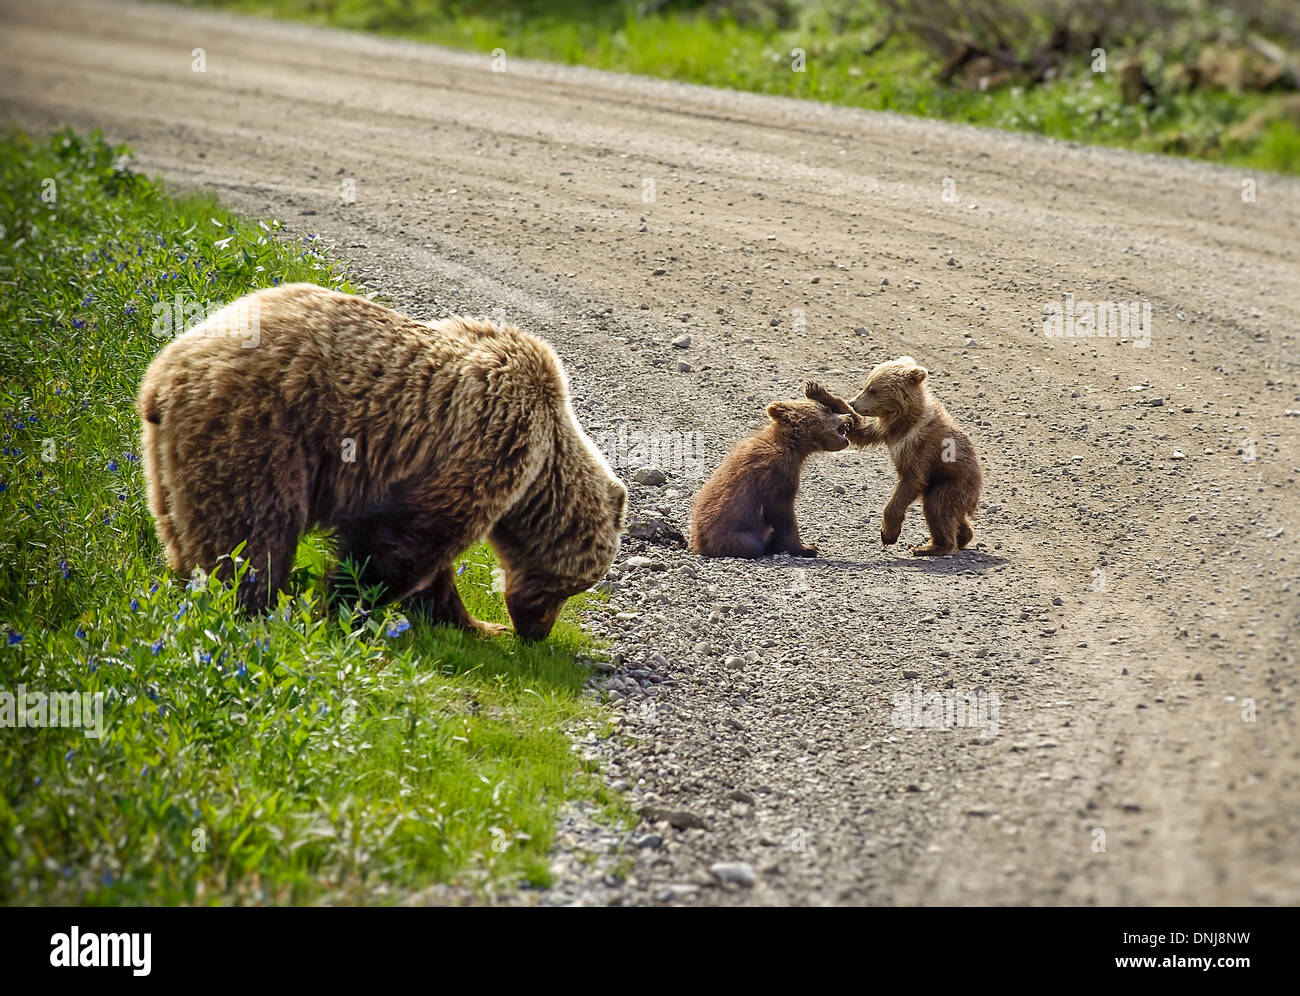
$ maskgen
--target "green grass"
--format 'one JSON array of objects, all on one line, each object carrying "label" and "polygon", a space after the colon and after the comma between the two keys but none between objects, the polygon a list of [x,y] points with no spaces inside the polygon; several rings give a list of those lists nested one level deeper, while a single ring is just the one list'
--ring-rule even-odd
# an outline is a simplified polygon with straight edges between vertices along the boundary
[{"label": "green grass", "polygon": [[[863,3],[848,18],[834,5],[812,3],[800,8],[790,28],[759,16],[742,24],[726,16],[664,8],[641,17],[630,0],[562,0],[516,3],[488,0],[179,0],[190,5],[215,6],[433,42],[485,53],[501,48],[510,57],[537,58],[659,77],[1036,133],[1076,141],[1209,159],[1246,167],[1300,174],[1300,131],[1295,122],[1280,121],[1244,140],[1228,136],[1230,128],[1278,99],[1274,94],[1204,91],[1180,92],[1161,86],[1161,96],[1152,106],[1123,103],[1113,70],[1127,50],[1115,44],[1107,48],[1109,72],[1093,74],[1087,52],[1070,62],[1057,81],[1033,87],[1006,86],[982,92],[941,84],[934,78],[938,65],[929,54],[904,38],[894,39],[871,57],[862,51],[880,37],[884,18],[881,4]],[[1147,77],[1159,81],[1167,59],[1156,49],[1143,56]],[[805,72],[792,71],[792,51],[805,51]]]},{"label": "green grass", "polygon": [[[67,133],[36,145],[19,135],[0,140],[0,690],[101,695],[102,737],[74,728],[21,728],[0,713],[0,902],[30,904],[395,902],[432,883],[455,882],[483,894],[518,883],[545,884],[556,808],[573,797],[593,799],[618,811],[574,753],[567,732],[600,722],[581,696],[591,644],[575,623],[576,599],[547,643],[525,646],[510,636],[487,640],[403,620],[395,610],[331,618],[321,604],[328,545],[320,535],[303,540],[293,586],[270,617],[249,619],[236,612],[232,591],[215,582],[185,585],[167,572],[148,515],[136,445],[135,385],[163,340],[153,333],[155,302],[182,299],[215,305],[276,281],[306,280],[349,290],[345,276],[317,238],[284,239],[274,224],[241,222],[210,199],[176,199],[126,167],[121,150]],[[491,552],[479,547],[466,554],[459,582],[468,609],[483,619],[509,621],[493,587]]]}]

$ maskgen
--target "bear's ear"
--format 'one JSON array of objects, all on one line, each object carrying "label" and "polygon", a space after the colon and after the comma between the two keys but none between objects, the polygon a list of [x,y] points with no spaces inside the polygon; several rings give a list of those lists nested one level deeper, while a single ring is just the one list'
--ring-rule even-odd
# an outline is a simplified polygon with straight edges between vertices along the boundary
[{"label": "bear's ear", "polygon": [[911,382],[915,384],[920,384],[927,378],[928,372],[926,368],[918,366],[914,366],[906,373]]},{"label": "bear's ear", "polygon": [[774,402],[767,407],[766,411],[771,420],[778,421],[793,422],[795,411],[792,405],[787,402]]}]

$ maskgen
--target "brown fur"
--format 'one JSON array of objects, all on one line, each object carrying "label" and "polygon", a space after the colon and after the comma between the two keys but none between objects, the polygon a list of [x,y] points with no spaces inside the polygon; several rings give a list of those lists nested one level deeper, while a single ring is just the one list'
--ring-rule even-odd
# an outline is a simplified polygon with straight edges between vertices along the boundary
[{"label": "brown fur", "polygon": [[172,568],[185,574],[198,567],[231,577],[230,553],[241,541],[250,567],[238,594],[245,609],[264,610],[286,582],[300,534],[317,524],[335,529],[342,553],[365,563],[363,584],[383,583],[390,598],[405,600],[434,619],[468,628],[499,630],[470,618],[456,592],[450,565],[466,547],[487,535],[505,568],[505,600],[517,633],[526,638],[546,637],[566,599],[601,579],[616,553],[625,515],[626,490],[576,423],[559,359],[544,341],[515,329],[455,317],[429,326],[363,299],[304,283],[260,291],[234,303],[166,346],[150,364],[136,402],[144,423],[142,452],[151,511]]},{"label": "brown fur", "polygon": [[764,428],[735,447],[697,494],[692,511],[689,549],[702,556],[755,558],[783,551],[801,557],[817,556],[817,548],[802,544],[794,511],[801,470],[806,459],[815,452],[841,450],[849,444],[846,435],[851,419],[827,411],[822,405],[807,401],[775,402],[766,409],[770,420]]},{"label": "brown fur", "polygon": [[857,447],[887,444],[900,480],[885,510],[881,533],[882,542],[888,545],[898,540],[906,510],[917,498],[921,498],[932,542],[911,551],[915,555],[943,555],[968,546],[974,539],[973,521],[982,490],[982,474],[975,446],[930,391],[925,368],[918,366],[909,355],[875,366],[858,396],[847,403],[812,381],[806,387],[807,397],[835,411],[858,416],[848,438]]}]

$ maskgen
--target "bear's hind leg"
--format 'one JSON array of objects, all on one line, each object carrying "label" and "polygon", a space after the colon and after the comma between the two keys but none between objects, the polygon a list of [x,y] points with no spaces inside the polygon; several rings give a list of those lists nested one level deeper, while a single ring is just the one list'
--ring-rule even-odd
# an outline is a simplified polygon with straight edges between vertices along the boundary
[{"label": "bear's hind leg", "polygon": [[[265,612],[288,581],[299,537],[307,526],[306,474],[303,458],[290,444],[270,445],[246,455],[245,462],[228,461],[212,465],[225,474],[192,474],[187,478],[168,477],[165,486],[174,545],[173,568],[184,574],[199,568],[212,572],[225,583],[233,582],[237,570],[229,555],[242,543],[241,557],[249,566],[240,580],[237,600],[244,611],[251,613]],[[267,483],[251,486],[244,469],[251,465],[273,471]]]},{"label": "bear's hind leg", "polygon": [[179,572],[185,570],[172,518],[167,481],[169,469],[164,461],[159,430],[155,424],[145,420],[141,443],[141,455],[142,467],[147,484],[148,507],[155,523],[156,532],[172,570]]},{"label": "bear's hind leg", "polygon": [[772,552],[769,547],[772,543],[772,531],[765,526],[759,530],[729,530],[711,538],[704,555],[710,557],[730,557],[748,559],[756,559],[767,555]]},{"label": "bear's hind leg", "polygon": [[971,521],[967,518],[963,518],[958,527],[957,538],[957,546],[961,549],[967,548],[974,538],[974,531]]},{"label": "bear's hind leg", "polygon": [[285,532],[277,532],[273,539],[253,536],[240,556],[248,562],[248,568],[240,583],[238,600],[244,611],[253,614],[267,611],[273,608],[276,595],[286,587],[296,552],[298,536],[306,524],[302,522],[295,526],[288,525]]},{"label": "bear's hind leg", "polygon": [[938,556],[950,554],[956,549],[959,524],[964,518],[961,508],[960,495],[955,487],[949,484],[942,484],[927,491],[923,498],[924,513],[930,532],[931,544],[911,549],[912,555],[929,555]]},{"label": "bear's hind leg", "polygon": [[229,555],[242,540],[247,540],[238,557],[248,565],[239,582],[238,601],[243,610],[251,614],[265,612],[273,608],[277,594],[285,588],[291,571],[299,537],[307,525],[306,505],[302,497],[291,492],[280,491],[258,497],[258,508],[245,510],[247,518],[236,516],[230,520],[228,529],[213,542],[200,560],[220,558],[216,573],[224,581],[231,582],[236,572]]}]

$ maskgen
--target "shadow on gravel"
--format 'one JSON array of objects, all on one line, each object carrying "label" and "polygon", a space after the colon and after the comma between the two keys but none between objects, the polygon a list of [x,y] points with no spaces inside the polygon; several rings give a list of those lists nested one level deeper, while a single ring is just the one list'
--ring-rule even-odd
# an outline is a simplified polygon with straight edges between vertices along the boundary
[{"label": "shadow on gravel", "polygon": [[935,574],[950,574],[989,570],[1007,563],[1006,559],[976,552],[960,552],[946,557],[896,556],[867,561],[824,557],[810,558],[788,558],[783,556],[757,559],[748,562],[757,567],[788,572],[803,570],[831,568],[836,570],[869,572],[884,567],[895,567]]},{"label": "shadow on gravel", "polygon": [[822,557],[812,558],[791,558],[777,557],[756,559],[748,562],[757,567],[787,572],[830,568],[847,571],[869,571],[879,566],[881,561],[862,561]]},{"label": "shadow on gravel", "polygon": [[931,574],[945,574],[966,573],[989,570],[1008,563],[1004,558],[978,553],[960,552],[946,557],[906,556],[897,556],[879,561],[878,565],[914,570]]}]

